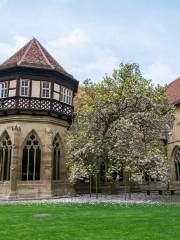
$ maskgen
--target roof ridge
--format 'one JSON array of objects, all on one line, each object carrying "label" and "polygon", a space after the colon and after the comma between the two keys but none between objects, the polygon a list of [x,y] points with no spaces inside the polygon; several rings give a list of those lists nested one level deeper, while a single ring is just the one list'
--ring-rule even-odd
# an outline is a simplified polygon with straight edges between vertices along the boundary
[{"label": "roof ridge", "polygon": [[[52,58],[52,60],[57,66],[59,68],[62,70],[63,70],[64,73],[72,76],[72,75],[68,73],[60,63],[54,58],[50,52],[48,52],[46,48],[45,49],[43,45],[41,45],[41,46],[43,50],[47,57],[48,55],[51,60]],[[54,69],[57,69],[55,66]]]},{"label": "roof ridge", "polygon": [[56,69],[55,68],[50,62],[47,58],[45,54],[42,49],[41,45],[38,40],[35,39],[35,43],[36,43],[41,53],[45,59],[48,65],[50,65],[52,69]]},{"label": "roof ridge", "polygon": [[25,58],[25,57],[29,50],[32,45],[33,41],[33,38],[29,43],[29,45],[21,58],[17,63],[17,65],[20,65],[23,61]]}]

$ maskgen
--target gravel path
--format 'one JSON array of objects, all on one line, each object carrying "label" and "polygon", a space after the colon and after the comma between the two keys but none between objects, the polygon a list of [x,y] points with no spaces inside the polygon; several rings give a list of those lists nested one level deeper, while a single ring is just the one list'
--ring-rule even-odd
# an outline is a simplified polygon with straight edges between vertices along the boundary
[{"label": "gravel path", "polygon": [[13,200],[0,200],[0,204],[30,204],[34,203],[43,204],[48,204],[69,203],[93,203],[91,204],[98,203],[180,203],[180,195],[172,195],[174,196],[166,195],[151,195],[149,196],[145,194],[141,193],[132,193],[131,196],[129,194],[111,195],[105,195],[99,194],[97,199],[95,194],[93,194],[90,198],[90,196],[86,194],[84,195],[80,195],[73,197],[66,196],[53,198],[43,199],[33,199]]}]

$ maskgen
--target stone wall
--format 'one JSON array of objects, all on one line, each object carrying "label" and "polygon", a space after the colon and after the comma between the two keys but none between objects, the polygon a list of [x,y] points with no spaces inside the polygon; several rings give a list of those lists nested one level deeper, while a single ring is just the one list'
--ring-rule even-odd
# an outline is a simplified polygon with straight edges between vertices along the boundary
[{"label": "stone wall", "polygon": [[175,120],[173,128],[168,136],[167,149],[168,156],[171,162],[171,182],[172,182],[176,181],[175,168],[174,160],[173,156],[173,152],[176,146],[180,147],[180,105],[177,105],[176,107],[175,116]]},{"label": "stone wall", "polygon": [[[11,162],[10,177],[10,181],[0,182],[0,198],[28,198],[49,197],[53,195],[63,195],[69,192],[68,187],[66,176],[66,170],[64,156],[64,138],[66,134],[68,126],[67,122],[56,118],[45,116],[12,115],[12,116],[1,117],[0,126],[0,135],[1,137],[6,130],[11,139],[13,147],[12,152]],[[22,161],[23,147],[25,143],[26,138],[31,131],[34,131],[37,135],[39,139],[41,147],[41,158],[40,181],[21,181],[22,167]],[[53,183],[52,176],[52,158],[53,154],[52,145],[53,140],[57,133],[59,134],[61,142],[60,147],[61,156],[60,163],[60,169],[61,183]]]}]

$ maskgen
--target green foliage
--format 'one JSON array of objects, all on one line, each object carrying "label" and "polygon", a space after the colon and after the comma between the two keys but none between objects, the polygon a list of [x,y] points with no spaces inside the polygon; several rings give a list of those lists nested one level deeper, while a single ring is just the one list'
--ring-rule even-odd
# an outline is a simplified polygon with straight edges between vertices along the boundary
[{"label": "green foliage", "polygon": [[[87,176],[98,170],[101,162],[105,162],[107,177],[111,177],[114,171],[124,170],[130,172],[134,179],[138,176],[141,178],[146,174],[153,178],[162,180],[166,178],[168,169],[166,162],[166,158],[161,138],[167,135],[173,124],[174,118],[174,108],[168,102],[165,92],[165,87],[159,85],[155,86],[150,81],[145,79],[142,75],[137,64],[120,64],[119,69],[115,70],[111,76],[106,76],[101,83],[92,83],[89,79],[84,82],[83,88],[88,97],[87,99],[76,114],[76,118],[73,126],[67,138],[68,153],[68,159],[67,163],[70,171],[70,181],[76,180],[79,176]],[[162,169],[163,174],[159,174]]]}]

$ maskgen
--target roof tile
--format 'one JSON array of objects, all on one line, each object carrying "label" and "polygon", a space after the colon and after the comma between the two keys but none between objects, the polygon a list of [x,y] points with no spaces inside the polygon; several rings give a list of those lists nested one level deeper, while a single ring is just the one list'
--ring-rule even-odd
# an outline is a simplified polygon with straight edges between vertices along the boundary
[{"label": "roof tile", "polygon": [[176,104],[180,102],[180,78],[177,78],[177,79],[170,83],[167,87],[166,92],[168,99],[170,103]]},{"label": "roof tile", "polygon": [[13,66],[22,66],[47,69],[52,69],[69,76],[72,78],[73,76],[66,72],[62,66],[54,59],[40,43],[37,39],[34,38],[31,40],[23,47],[12,56],[8,59],[2,64],[0,65],[0,69],[5,68],[7,68]]}]

